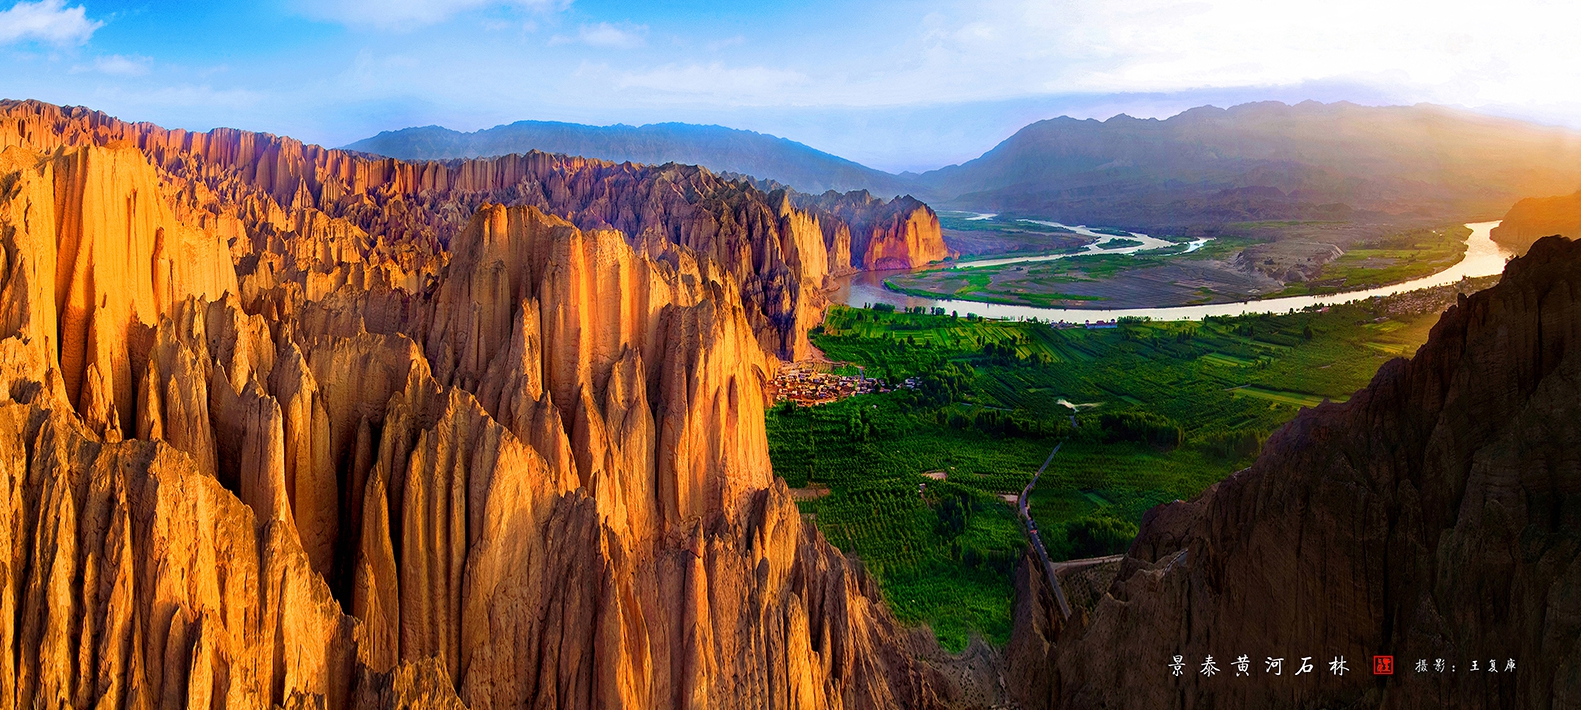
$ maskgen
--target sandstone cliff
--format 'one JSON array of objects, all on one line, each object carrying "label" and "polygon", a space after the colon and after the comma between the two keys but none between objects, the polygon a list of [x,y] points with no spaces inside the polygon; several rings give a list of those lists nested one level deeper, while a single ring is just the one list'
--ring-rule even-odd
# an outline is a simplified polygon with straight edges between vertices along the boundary
[{"label": "sandstone cliff", "polygon": [[1504,217],[1500,225],[1492,230],[1490,238],[1503,245],[1523,251],[1539,238],[1551,235],[1558,235],[1574,238],[1581,237],[1581,193],[1561,196],[1523,199],[1516,203]]},{"label": "sandstone cliff", "polygon": [[[803,196],[802,203],[811,208],[829,212],[839,217],[841,222],[833,223],[848,228],[850,257],[852,265],[868,270],[911,269],[946,258],[949,252],[943,241],[938,218],[931,208],[910,196],[900,197],[886,203],[874,197],[864,190],[841,194],[831,191],[817,197]],[[834,249],[840,240],[826,229],[826,242]]]},{"label": "sandstone cliff", "polygon": [[[1013,686],[1028,707],[1300,707],[1543,708],[1565,706],[1581,694],[1581,619],[1574,591],[1581,588],[1581,548],[1576,539],[1581,472],[1574,464],[1581,426],[1581,244],[1550,237],[1510,264],[1500,285],[1469,297],[1447,311],[1415,358],[1390,362],[1350,401],[1309,409],[1271,437],[1258,461],[1194,499],[1150,511],[1116,581],[1093,610],[1062,622],[1037,574],[1022,569],[1016,628],[1008,653]],[[1394,655],[1397,673],[1387,679],[1371,675],[1373,654]],[[1446,659],[1446,671],[1416,672],[1416,661]],[[1243,653],[1251,658],[1250,679],[1229,665]],[[1339,655],[1348,659],[1349,674],[1335,675],[1327,664]],[[1282,677],[1265,672],[1268,656],[1286,660]],[[1186,660],[1183,677],[1174,677],[1168,664],[1176,653]],[[1200,666],[1211,653],[1221,673],[1208,678]],[[1311,657],[1317,672],[1294,676],[1302,657]],[[1499,659],[1501,673],[1487,673],[1488,659]]]},{"label": "sandstone cliff", "polygon": [[[277,274],[293,275],[317,298],[335,284],[379,282],[417,292],[433,277],[444,250],[482,204],[528,205],[566,219],[583,230],[617,229],[635,244],[670,242],[714,258],[737,285],[750,323],[763,346],[778,357],[799,358],[807,354],[806,330],[815,325],[824,304],[824,276],[853,268],[910,268],[944,257],[936,216],[922,203],[906,198],[886,202],[866,196],[842,202],[838,213],[815,206],[796,206],[745,181],[723,179],[700,167],[678,165],[646,166],[536,153],[468,160],[406,162],[303,144],[285,137],[223,129],[200,133],[122,122],[98,112],[32,102],[0,101],[0,150],[11,145],[42,153],[88,145],[135,145],[164,175],[177,216],[230,242],[238,256],[270,254],[242,268],[243,278],[261,269],[264,289]],[[814,228],[852,235],[851,239],[813,239]]]},{"label": "sandstone cliff", "polygon": [[[540,156],[411,167],[233,131],[193,134],[118,123],[88,111],[9,103],[0,156],[0,611],[18,623],[0,625],[0,707],[387,707],[393,705],[568,708],[933,707],[948,701],[940,674],[915,658],[870,579],[806,524],[768,464],[762,386],[786,340],[762,307],[776,287],[829,271],[820,218],[727,184],[698,195],[711,176]],[[444,192],[451,179],[565,204],[562,193],[589,197],[573,216],[644,226],[636,233],[580,226],[531,204],[491,205],[488,190]],[[689,210],[698,221],[647,219],[628,209]],[[788,305],[785,334],[810,326]],[[644,202],[658,194],[693,195],[694,202]]]}]

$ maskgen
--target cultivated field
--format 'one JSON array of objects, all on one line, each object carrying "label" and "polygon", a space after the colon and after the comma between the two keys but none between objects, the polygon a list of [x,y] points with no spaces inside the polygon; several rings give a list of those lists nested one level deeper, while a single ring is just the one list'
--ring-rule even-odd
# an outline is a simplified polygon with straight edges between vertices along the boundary
[{"label": "cultivated field", "polygon": [[[1057,329],[1047,324],[835,307],[813,338],[830,359],[863,365],[867,374],[893,383],[916,377],[917,388],[860,396],[817,407],[776,406],[767,415],[774,471],[794,487],[828,489],[799,503],[833,544],[864,559],[902,621],[929,624],[948,648],[960,649],[974,633],[1000,644],[1008,639],[1011,601],[1010,573],[1025,544],[1010,505],[999,496],[1019,491],[1056,442],[1067,442],[1033,493],[1031,509],[1052,555],[1061,560],[1123,552],[1148,507],[1192,496],[1252,460],[1267,435],[1305,407],[1348,397],[1391,357],[1412,354],[1455,294],[1455,286],[1316,311],[1191,322],[1126,322],[1110,330]],[[1457,287],[1468,292],[1491,283],[1484,279]]]}]

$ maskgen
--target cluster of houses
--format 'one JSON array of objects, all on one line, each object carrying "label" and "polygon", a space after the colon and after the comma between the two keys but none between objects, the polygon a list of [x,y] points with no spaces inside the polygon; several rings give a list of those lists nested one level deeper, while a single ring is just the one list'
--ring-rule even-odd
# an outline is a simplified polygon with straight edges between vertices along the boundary
[{"label": "cluster of houses", "polygon": [[1474,293],[1478,288],[1464,281],[1456,284],[1395,294],[1376,301],[1384,315],[1396,317],[1440,312],[1455,304],[1459,293]]},{"label": "cluster of houses", "polygon": [[1062,320],[1053,324],[1054,329],[1075,329],[1079,328],[1092,329],[1109,329],[1118,328],[1118,319],[1106,321],[1101,320],[1095,322],[1089,321],[1082,323],[1069,322]]},{"label": "cluster of houses", "polygon": [[[859,370],[857,375],[841,375],[831,372],[829,363],[799,362],[783,366],[768,385],[768,394],[774,403],[790,401],[799,406],[810,406],[835,402],[855,395],[878,392],[889,392],[893,389],[883,379],[867,377]],[[900,387],[915,389],[919,383],[917,378],[908,378]]]}]

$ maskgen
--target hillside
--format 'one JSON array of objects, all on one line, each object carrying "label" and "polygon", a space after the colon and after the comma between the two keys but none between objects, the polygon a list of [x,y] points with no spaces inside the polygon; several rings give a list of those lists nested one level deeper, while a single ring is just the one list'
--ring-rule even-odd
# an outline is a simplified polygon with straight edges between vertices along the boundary
[{"label": "hillside", "polygon": [[1309,101],[1293,106],[1275,102],[1245,104],[1226,109],[1202,106],[1163,120],[1116,116],[1105,121],[1058,118],[1032,123],[976,160],[917,176],[922,192],[937,205],[966,209],[1031,214],[1062,221],[1149,227],[1273,220],[1339,220],[1494,216],[1524,195],[1569,193],[1581,184],[1581,133],[1427,105],[1404,107],[1366,107],[1348,103],[1323,104]]},{"label": "hillside", "polygon": [[846,191],[864,189],[885,197],[906,194],[911,188],[905,180],[784,138],[718,126],[675,123],[600,126],[546,121],[523,121],[468,133],[432,126],[389,131],[348,145],[346,149],[407,160],[437,160],[484,157],[539,151],[614,161],[659,165],[673,163],[702,165],[715,172],[729,172],[778,181],[803,192]]},{"label": "hillside", "polygon": [[1560,235],[1572,238],[1581,237],[1581,191],[1573,194],[1521,199],[1505,215],[1500,226],[1494,229],[1491,236],[1496,241],[1519,250],[1524,250],[1542,236]]}]

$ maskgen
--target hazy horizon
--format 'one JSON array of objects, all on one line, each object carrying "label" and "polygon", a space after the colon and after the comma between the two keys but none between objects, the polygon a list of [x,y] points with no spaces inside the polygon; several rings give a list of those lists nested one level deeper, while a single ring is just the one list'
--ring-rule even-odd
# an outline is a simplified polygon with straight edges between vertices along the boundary
[{"label": "hazy horizon", "polygon": [[[1063,118],[1104,122],[1123,116],[1140,119],[1167,120],[1198,108],[1229,109],[1252,103],[1275,102],[1293,106],[1304,101],[1320,101],[1316,99],[1282,100],[1274,98],[1249,98],[1244,101],[1187,105],[1182,108],[1150,112],[1133,109],[1093,115],[1034,115],[1026,111],[1006,112],[1005,116],[1029,116],[1023,119],[1007,118],[1001,123],[1014,126],[1006,129],[1002,136],[972,152],[946,162],[908,164],[895,168],[863,161],[793,137],[719,122],[694,122],[667,120],[641,121],[615,121],[607,123],[591,123],[550,119],[524,118],[497,124],[464,129],[437,124],[428,124],[386,128],[357,140],[388,133],[435,127],[470,135],[522,123],[553,123],[601,128],[627,127],[636,128],[659,125],[715,126],[732,130],[741,130],[793,141],[813,149],[892,174],[921,173],[961,164],[978,158],[1024,128],[1038,122]],[[1384,107],[1432,106],[1491,118],[1522,121],[1533,125],[1581,132],[1581,128],[1489,111],[1480,111],[1464,107],[1428,103],[1410,104],[1368,103],[1343,99],[1320,102],[1330,104],[1347,102],[1361,106]],[[1113,97],[1089,97],[1095,102],[1102,98],[1105,104],[1118,103]],[[903,150],[906,139],[902,132],[897,132],[899,148]],[[1174,106],[1162,100],[1155,100],[1154,107]],[[1148,103],[1138,100],[1136,106],[1148,107]],[[961,111],[978,107],[951,107]],[[350,147],[356,140],[343,145],[330,147]],[[928,148],[924,142],[916,147]]]},{"label": "hazy horizon", "polygon": [[274,132],[333,147],[405,127],[436,125],[468,132],[528,119],[602,125],[671,122],[714,124],[775,135],[888,172],[923,171],[973,159],[1030,122],[1048,118],[1168,117],[1191,107],[1258,101],[1346,100],[1365,105],[1438,104],[1544,124],[1581,128],[1581,53],[1566,36],[1579,11],[1534,1],[1494,9],[1475,5],[1343,2],[1280,8],[1242,0],[1141,2],[1118,9],[1093,0],[969,3],[958,0],[730,4],[565,0],[272,0],[260,3],[134,2],[127,0],[0,0],[0,96],[90,106],[123,118],[197,130],[223,126]]}]

